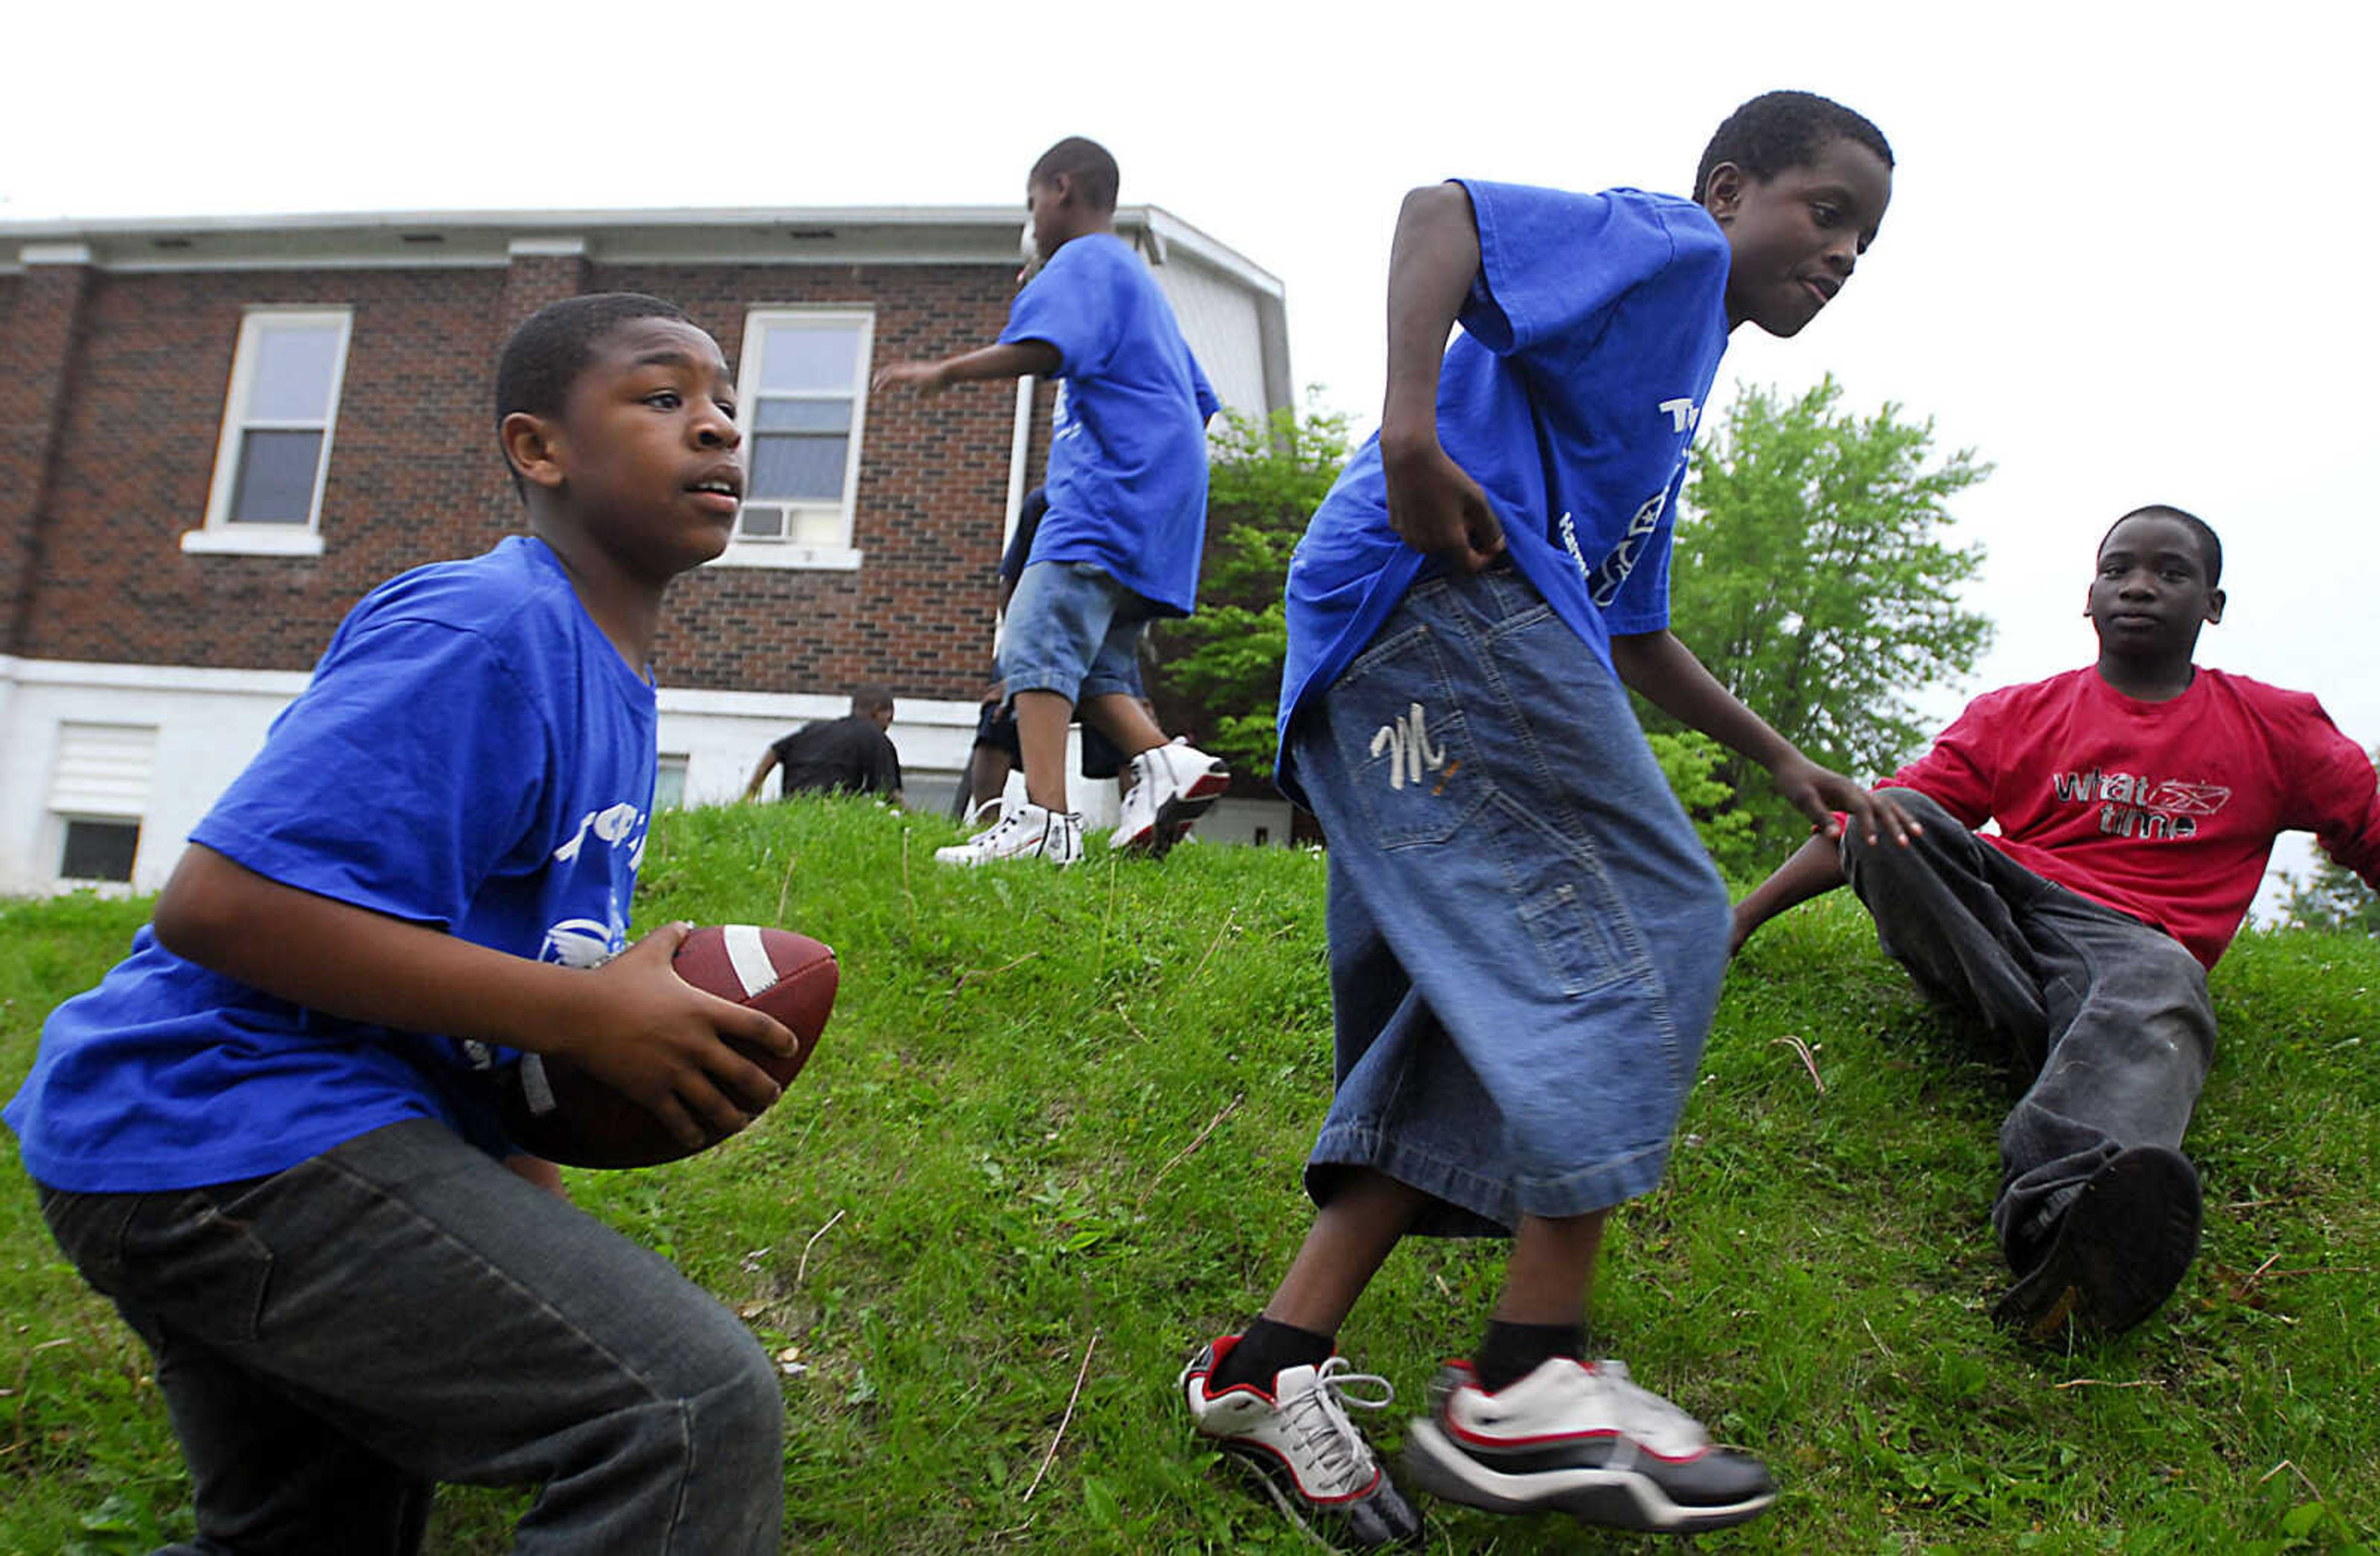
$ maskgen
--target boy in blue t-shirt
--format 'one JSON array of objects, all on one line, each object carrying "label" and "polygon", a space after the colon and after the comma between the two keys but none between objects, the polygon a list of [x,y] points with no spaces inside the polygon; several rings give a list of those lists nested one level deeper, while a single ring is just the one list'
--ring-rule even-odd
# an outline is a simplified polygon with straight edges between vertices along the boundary
[{"label": "boy in blue t-shirt", "polygon": [[518,1530],[524,1550],[773,1551],[782,1525],[782,1402],[771,1364],[741,1322],[668,1264],[513,1172],[499,1101],[526,1053],[566,1060],[648,1107],[690,1146],[737,1129],[777,1096],[774,1082],[724,1039],[790,1053],[794,1038],[772,1019],[686,986],[671,967],[683,924],[622,949],[655,784],[655,700],[648,666],[667,582],[722,551],[744,485],[730,372],[713,339],[662,300],[618,293],[556,302],[519,326],[497,372],[498,432],[530,522],[481,558],[414,569],[374,590],[342,623],[304,691],[200,825],[125,963],[50,1016],[31,1075],[5,1112],[60,1246],[148,1344],[192,1475],[199,1541],[206,1550],[412,1550],[437,1480],[542,1486]]},{"label": "boy in blue t-shirt", "polygon": [[1890,198],[1890,151],[1872,124],[1824,97],[1780,91],[1747,103],[1723,124],[1704,154],[1692,201],[1621,188],[1592,196],[1469,181],[1415,190],[1401,213],[1390,265],[1387,395],[1382,422],[1326,497],[1292,561],[1281,718],[1283,786],[1313,808],[1326,830],[1338,1090],[1306,1172],[1317,1220],[1261,1318],[1205,1348],[1181,1379],[1196,1429],[1274,1475],[1283,1494],[1367,1546],[1415,1538],[1420,1525],[1345,1414],[1359,1376],[1334,1352],[1336,1333],[1373,1274],[1403,1234],[1512,1234],[1506,1285],[1479,1348],[1442,1373],[1407,1440],[1408,1475],[1440,1497],[1503,1512],[1560,1509],[1593,1522],[1671,1531],[1717,1527],[1755,1516],[1775,1494],[1756,1459],[1713,1446],[1691,1416],[1585,1351],[1585,1299],[1608,1210],[1658,1184],[1715,1006],[1728,947],[1729,897],[1637,729],[1628,688],[1759,762],[1804,814],[1904,838],[1897,811],[1808,760],[1729,694],[1666,628],[1671,521],[1692,437],[1730,329],[1744,322],[1793,335],[1840,290]]},{"label": "boy in blue t-shirt", "polygon": [[1113,158],[1094,141],[1074,136],[1044,152],[1027,179],[1032,246],[1041,263],[1015,298],[996,345],[940,361],[890,363],[874,377],[877,389],[906,384],[929,396],[961,382],[1033,375],[1063,379],[1050,456],[1049,506],[1011,602],[1000,650],[1000,671],[1014,707],[1027,798],[967,843],[936,851],[941,862],[969,866],[1009,857],[1039,857],[1062,866],[1080,858],[1082,821],[1067,805],[1063,746],[1075,709],[1130,759],[1133,781],[1111,846],[1162,856],[1229,785],[1222,761],[1165,735],[1138,700],[1137,648],[1150,619],[1192,614],[1205,530],[1208,456],[1204,424],[1220,406],[1146,265],[1112,231],[1119,176]]}]

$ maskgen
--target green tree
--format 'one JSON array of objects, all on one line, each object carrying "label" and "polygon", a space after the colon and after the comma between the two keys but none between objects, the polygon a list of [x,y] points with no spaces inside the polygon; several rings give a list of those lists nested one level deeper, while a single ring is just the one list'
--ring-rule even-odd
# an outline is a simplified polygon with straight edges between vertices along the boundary
[{"label": "green tree", "polygon": [[1758,863],[1751,814],[1737,802],[1736,791],[1720,776],[1730,752],[1712,738],[1694,731],[1670,732],[1657,730],[1647,732],[1648,744],[1668,783],[1694,824],[1703,844],[1720,873],[1737,881],[1750,879]]},{"label": "green tree", "polygon": [[1161,623],[1156,631],[1151,690],[1172,727],[1195,729],[1199,745],[1245,772],[1270,774],[1277,757],[1275,725],[1286,635],[1282,595],[1290,554],[1350,452],[1347,417],[1318,409],[1310,402],[1303,415],[1284,407],[1263,420],[1228,410],[1213,441],[1207,542],[1196,615]]},{"label": "green tree", "polygon": [[[1968,675],[1992,639],[1989,619],[1959,607],[1957,589],[1981,566],[1983,546],[1947,544],[1950,499],[1987,477],[1992,468],[1969,449],[1933,458],[1933,421],[1908,422],[1892,403],[1864,419],[1840,409],[1841,388],[1830,376],[1797,398],[1748,387],[1729,409],[1723,427],[1696,448],[1676,533],[1671,628],[1732,692],[1814,760],[1858,778],[1887,774],[1926,738],[1912,700],[1918,693]],[[1719,775],[1740,794],[1760,833],[1791,833],[1804,824],[1773,796],[1757,766],[1728,751]],[[1653,713],[1652,727],[1675,729],[1674,723]]]},{"label": "green tree", "polygon": [[[2325,857],[2318,857],[2305,876],[2283,870],[2278,878],[2287,893],[2280,906],[2281,922],[2287,928],[2355,933],[2380,939],[2380,895],[2363,883],[2354,873]],[[2374,748],[2372,756],[2380,762],[2380,748]]]}]

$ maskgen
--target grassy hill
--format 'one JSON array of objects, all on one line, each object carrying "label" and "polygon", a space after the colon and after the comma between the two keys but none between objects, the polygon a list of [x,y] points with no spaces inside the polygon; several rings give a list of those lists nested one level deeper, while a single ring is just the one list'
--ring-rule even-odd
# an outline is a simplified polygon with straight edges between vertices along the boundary
[{"label": "grassy hill", "polygon": [[[801,802],[669,816],[650,850],[638,920],[779,921],[835,943],[846,968],[836,1020],[795,1090],[747,1134],[695,1161],[640,1173],[570,1174],[579,1205],[670,1256],[743,1316],[786,1366],[788,1544],[850,1552],[1290,1550],[1310,1547],[1188,1432],[1171,1388],[1184,1356],[1260,1303],[1305,1226],[1298,1168],[1329,1095],[1321,859],[1306,853],[1187,847],[1166,863],[959,873],[931,864],[943,826],[853,803]],[[2024,1350],[1985,1316],[2003,1281],[1986,1223],[2007,1086],[1879,955],[1856,905],[1840,896],[1772,925],[1736,966],[1667,1185],[1615,1219],[1593,1318],[1599,1342],[1728,1438],[1766,1454],[1785,1489],[1767,1519],[1703,1543],[1738,1551],[2348,1551],[2380,1526],[2380,1419],[2370,1381],[2379,1345],[2380,950],[2361,941],[2247,936],[2215,976],[2224,1041],[2191,1145],[2210,1189],[2204,1255],[2175,1302],[2134,1336],[2066,1355]],[[10,1147],[0,1178],[0,1550],[140,1550],[188,1531],[185,1484],[143,1352],[54,1252]],[[1469,1346],[1493,1298],[1495,1246],[1414,1244],[1397,1255],[1342,1339],[1350,1356],[1402,1391],[1375,1437],[1393,1443],[1439,1356]],[[22,1078],[44,1013],[118,957],[144,905],[75,900],[0,906],[0,1091]],[[1670,1549],[1555,1520],[1521,1524],[1430,1504],[1433,1549],[1510,1552]],[[443,1496],[432,1550],[500,1551],[519,1493],[458,1489]]]}]

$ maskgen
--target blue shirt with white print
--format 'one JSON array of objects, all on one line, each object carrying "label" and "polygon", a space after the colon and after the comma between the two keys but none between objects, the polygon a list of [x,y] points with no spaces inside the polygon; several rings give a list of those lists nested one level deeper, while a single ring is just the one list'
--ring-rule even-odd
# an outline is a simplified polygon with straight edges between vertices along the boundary
[{"label": "blue shirt with white print", "polygon": [[[541,541],[514,536],[479,558],[417,568],[372,590],[340,626],[303,694],[276,720],[261,750],[192,833],[192,840],[273,881],[531,959],[590,966],[623,947],[657,775],[655,692],[588,616],[558,560]],[[493,1154],[510,1149],[496,1115],[497,1072],[518,1055],[480,1044],[348,1021],[287,1003],[173,955],[142,928],[126,962],[49,1017],[31,1075],[5,1112],[32,1177],[56,1188],[94,1193],[171,1189],[273,1173],[387,1123],[431,1117]]]},{"label": "blue shirt with white print", "polygon": [[1208,475],[1207,421],[1220,407],[1148,267],[1121,238],[1102,232],[1064,243],[1015,298],[1001,345],[1038,339],[1058,351],[1062,385],[1049,458],[1048,510],[1028,560],[1090,562],[1167,614],[1187,615],[1194,607],[1206,522]]},{"label": "blue shirt with white print", "polygon": [[[1666,627],[1671,530],[1690,444],[1729,335],[1724,299],[1730,249],[1718,225],[1693,201],[1621,188],[1593,195],[1467,180],[1482,262],[1442,366],[1436,406],[1441,445],[1482,486],[1504,529],[1507,553],[1586,648],[1609,668],[1609,637]],[[1296,549],[1286,583],[1288,645],[1280,710],[1282,788],[1299,798],[1287,735],[1295,718],[1347,668],[1415,582],[1444,569],[1404,544],[1390,528],[1377,432],[1344,468]]]}]

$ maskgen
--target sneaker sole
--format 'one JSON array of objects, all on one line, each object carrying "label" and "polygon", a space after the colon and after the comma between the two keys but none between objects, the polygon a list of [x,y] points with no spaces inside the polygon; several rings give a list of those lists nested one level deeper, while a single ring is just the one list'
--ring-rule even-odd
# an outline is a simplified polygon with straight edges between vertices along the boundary
[{"label": "sneaker sole", "polygon": [[2037,1343],[2051,1343],[2070,1329],[2112,1336],[2152,1317],[2176,1288],[2196,1256],[2201,1228],[2201,1189],[2194,1171],[2179,1152],[2148,1146],[2120,1152],[2087,1184],[2067,1210],[2050,1251],[2038,1268],[2016,1283],[1992,1310],[1995,1321]]},{"label": "sneaker sole", "polygon": [[1161,859],[1188,834],[1196,821],[1230,787],[1229,771],[1219,766],[1208,771],[1159,808],[1149,827],[1116,846],[1117,850]]},{"label": "sneaker sole", "polygon": [[1774,1489],[1739,1502],[1720,1505],[1683,1505],[1671,1501],[1653,1479],[1633,1470],[1575,1468],[1513,1475],[1492,1470],[1455,1447],[1431,1420],[1415,1420],[1408,1429],[1403,1462],[1407,1483],[1449,1501],[1504,1513],[1564,1513],[1585,1524],[1660,1533],[1692,1533],[1739,1525],[1762,1513],[1776,1499]]},{"label": "sneaker sole", "polygon": [[1346,1513],[1308,1501],[1295,1487],[1293,1476],[1270,1450],[1233,1440],[1207,1438],[1201,1433],[1201,1440],[1215,1444],[1243,1477],[1256,1482],[1285,1519],[1314,1543],[1330,1549],[1374,1550],[1409,1548],[1422,1543],[1427,1530],[1415,1513],[1415,1525],[1411,1533],[1367,1540],[1351,1526]]}]

